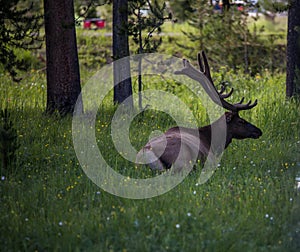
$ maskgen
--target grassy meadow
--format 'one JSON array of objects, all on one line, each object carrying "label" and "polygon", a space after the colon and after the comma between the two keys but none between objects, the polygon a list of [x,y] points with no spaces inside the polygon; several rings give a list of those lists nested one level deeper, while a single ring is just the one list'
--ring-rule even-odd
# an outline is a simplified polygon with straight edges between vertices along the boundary
[{"label": "grassy meadow", "polygon": [[[198,172],[192,173],[176,188],[161,196],[143,200],[125,199],[111,195],[98,187],[89,180],[78,163],[72,144],[71,118],[50,117],[43,115],[45,103],[45,75],[34,72],[20,84],[11,83],[5,76],[1,76],[1,106],[9,109],[14,126],[17,130],[20,147],[17,152],[16,167],[8,171],[1,171],[2,176],[0,181],[1,199],[1,250],[6,251],[142,251],[237,251],[243,249],[247,251],[295,251],[299,246],[299,197],[295,188],[295,177],[300,168],[299,152],[300,142],[299,104],[295,101],[286,101],[284,93],[284,75],[279,74],[273,75],[268,73],[254,78],[230,74],[226,76],[237,88],[236,92],[245,92],[247,97],[258,97],[259,105],[251,111],[244,112],[243,116],[261,128],[264,136],[257,140],[234,141],[225,152],[217,170],[211,179],[203,185],[197,184]],[[96,133],[100,148],[108,162],[118,171],[130,174],[136,169],[134,165],[125,160],[118,158],[110,139],[110,124],[114,111],[109,99],[97,114]],[[139,148],[147,141],[147,133],[155,129],[164,130],[174,124],[167,115],[148,112],[138,120],[134,120],[131,130],[133,144]],[[187,95],[181,94],[186,103],[196,102]],[[165,89],[165,84],[162,80],[155,83]],[[143,170],[134,173],[150,173],[144,166]],[[173,93],[178,93],[180,87],[175,87]]]},{"label": "grassy meadow", "polygon": [[[0,77],[0,108],[8,108],[13,126],[17,132],[18,142],[20,146],[17,150],[15,164],[8,170],[1,169],[0,192],[0,241],[1,251],[239,251],[300,251],[300,200],[295,181],[300,172],[300,103],[295,100],[285,100],[285,75],[280,73],[271,73],[267,71],[253,76],[230,72],[212,73],[217,83],[225,78],[236,89],[232,99],[237,102],[242,95],[248,100],[258,98],[258,105],[250,111],[241,112],[241,116],[250,121],[262,129],[263,135],[260,139],[254,140],[235,141],[226,149],[215,173],[206,184],[199,185],[198,180],[200,167],[185,178],[183,182],[172,190],[158,197],[140,200],[127,199],[111,195],[94,184],[86,175],[79,164],[73,147],[72,136],[72,117],[45,116],[44,112],[46,101],[46,83],[44,71],[30,71],[19,84],[13,83],[4,73]],[[106,160],[115,170],[128,176],[147,177],[157,176],[143,166],[139,168],[120,157],[114,147],[110,134],[112,117],[116,108],[112,105],[111,97],[107,97],[97,113],[95,132],[98,146]],[[130,140],[137,149],[147,142],[150,133],[155,130],[163,131],[174,125],[174,121],[166,114],[150,110],[134,119],[130,128]],[[171,91],[191,107],[200,125],[206,124],[205,111],[191,95],[175,83],[166,83],[164,79],[159,77],[155,80],[145,79],[145,87]],[[91,72],[84,70],[82,74],[83,85],[91,76]]]}]

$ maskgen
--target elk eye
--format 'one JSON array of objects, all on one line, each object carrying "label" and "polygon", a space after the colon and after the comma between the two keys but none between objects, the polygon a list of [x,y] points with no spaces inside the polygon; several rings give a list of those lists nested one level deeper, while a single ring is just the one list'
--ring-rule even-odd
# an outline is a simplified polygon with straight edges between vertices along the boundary
[{"label": "elk eye", "polygon": [[243,120],[239,120],[239,124],[245,124],[245,121]]}]

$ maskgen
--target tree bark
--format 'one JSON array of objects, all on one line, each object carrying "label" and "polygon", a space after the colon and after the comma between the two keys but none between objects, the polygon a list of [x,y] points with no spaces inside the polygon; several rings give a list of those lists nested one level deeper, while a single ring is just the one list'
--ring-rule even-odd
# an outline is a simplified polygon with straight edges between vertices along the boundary
[{"label": "tree bark", "polygon": [[287,64],[286,87],[286,96],[291,97],[296,95],[300,96],[300,14],[299,16],[300,10],[300,1],[295,0],[291,2],[290,7],[288,11],[288,22],[287,45]]},{"label": "tree bark", "polygon": [[127,108],[131,109],[133,108],[132,89],[132,85],[130,71],[129,51],[128,34],[127,28],[128,20],[128,0],[114,0],[113,3],[113,57],[114,61],[122,59],[122,64],[116,63],[113,64],[114,80],[114,103],[119,104],[123,103]]},{"label": "tree bark", "polygon": [[62,115],[73,113],[77,99],[81,91],[79,67],[74,16],[74,5],[73,0],[44,0],[44,17],[45,23],[46,45],[47,82],[47,103],[46,112],[51,114],[57,111]]},{"label": "tree bark", "polygon": [[230,8],[230,1],[228,0],[223,0],[223,9],[224,11],[228,11]]}]

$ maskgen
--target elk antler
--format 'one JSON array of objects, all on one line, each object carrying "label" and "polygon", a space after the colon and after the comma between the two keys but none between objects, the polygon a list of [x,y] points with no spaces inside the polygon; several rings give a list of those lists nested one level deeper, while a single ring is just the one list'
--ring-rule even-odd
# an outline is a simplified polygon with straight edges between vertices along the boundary
[{"label": "elk antler", "polygon": [[252,108],[257,105],[257,100],[254,101],[254,103],[251,103],[251,99],[248,103],[244,104],[243,105],[244,97],[241,99],[241,101],[235,104],[232,104],[226,101],[225,99],[231,96],[233,92],[233,87],[228,94],[223,94],[226,88],[223,85],[220,91],[217,90],[213,82],[210,72],[209,66],[206,55],[202,50],[202,55],[203,61],[201,59],[201,54],[198,52],[198,62],[200,71],[196,69],[190,64],[188,60],[183,59],[184,68],[178,71],[175,71],[175,74],[183,74],[199,82],[209,96],[212,100],[212,101],[226,109],[227,109],[233,112],[237,112],[241,110],[247,110]]}]

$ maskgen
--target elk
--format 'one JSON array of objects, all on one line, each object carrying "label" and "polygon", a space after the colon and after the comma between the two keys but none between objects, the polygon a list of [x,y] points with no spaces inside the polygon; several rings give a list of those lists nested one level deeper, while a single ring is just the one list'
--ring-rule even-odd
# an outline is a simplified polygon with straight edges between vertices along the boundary
[{"label": "elk", "polygon": [[[262,131],[257,127],[248,122],[239,116],[239,111],[244,110],[249,110],[257,105],[257,99],[253,102],[243,103],[244,97],[237,104],[232,104],[224,100],[233,94],[233,88],[228,93],[224,93],[225,89],[223,85],[220,91],[217,90],[212,79],[208,62],[205,53],[202,51],[202,59],[200,52],[198,55],[198,62],[200,71],[194,68],[187,60],[183,59],[183,68],[174,73],[184,75],[198,82],[204,89],[213,102],[227,110],[221,117],[210,125],[199,128],[173,127],[168,130],[163,134],[150,140],[138,153],[136,157],[136,163],[141,163],[149,165],[152,170],[161,170],[169,169],[176,164],[176,169],[180,170],[196,156],[196,161],[204,162],[208,157],[211,148],[215,155],[219,155],[232,141],[232,139],[244,139],[248,138],[257,139],[262,135]],[[226,134],[225,141],[225,145],[221,146],[212,146],[212,128],[217,129],[217,134]]]}]

